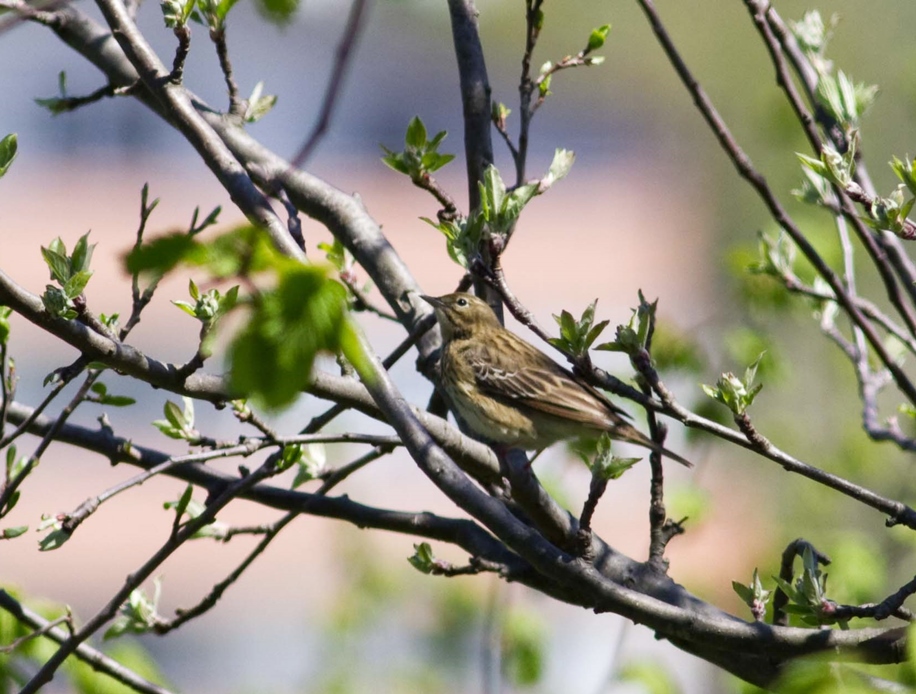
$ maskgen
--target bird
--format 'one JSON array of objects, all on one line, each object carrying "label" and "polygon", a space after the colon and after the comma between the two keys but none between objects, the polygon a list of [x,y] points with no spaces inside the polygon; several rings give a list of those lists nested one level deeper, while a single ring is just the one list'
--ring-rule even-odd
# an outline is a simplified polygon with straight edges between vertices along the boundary
[{"label": "bird", "polygon": [[472,432],[499,451],[513,448],[540,450],[558,441],[576,438],[596,438],[606,431],[614,439],[630,442],[660,453],[690,468],[691,462],[659,445],[626,421],[627,414],[591,385],[503,326],[489,305],[475,295],[459,292],[436,297],[421,295],[434,309],[443,339],[439,365],[440,384],[457,414]]}]

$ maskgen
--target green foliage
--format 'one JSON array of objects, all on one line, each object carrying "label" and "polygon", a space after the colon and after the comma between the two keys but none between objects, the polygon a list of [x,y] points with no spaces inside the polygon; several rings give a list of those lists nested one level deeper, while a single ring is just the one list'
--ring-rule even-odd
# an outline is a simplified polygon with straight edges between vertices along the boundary
[{"label": "green foliage", "polygon": [[829,21],[825,24],[819,12],[815,10],[806,12],[802,20],[798,21],[790,21],[789,25],[800,47],[811,60],[812,58],[817,66],[821,64],[820,56],[824,53],[833,31],[839,20],[838,15],[832,15]]},{"label": "green foliage", "polygon": [[440,131],[429,141],[426,128],[419,116],[415,116],[408,125],[405,136],[405,149],[399,153],[382,146],[386,154],[381,160],[387,165],[394,170],[409,176],[413,181],[418,181],[441,168],[454,159],[454,155],[438,153],[438,147],[447,135],[447,131]]},{"label": "green foliage", "polygon": [[0,179],[6,174],[17,155],[18,151],[18,136],[14,133],[6,135],[0,142]]},{"label": "green foliage", "polygon": [[[176,515],[176,527],[199,517],[206,508],[204,504],[193,499],[193,486],[189,484],[185,489],[180,497],[175,501],[164,502],[162,507],[166,510],[174,510]],[[219,539],[225,537],[227,526],[223,522],[213,521],[198,529],[190,538],[195,539],[210,537]]]},{"label": "green foliage", "polygon": [[37,532],[42,532],[50,529],[49,533],[39,540],[39,551],[50,551],[58,549],[70,539],[71,533],[63,529],[62,524],[62,520],[57,516],[49,516],[45,514],[42,517],[42,521],[36,529]]},{"label": "green foliage", "polygon": [[0,345],[6,345],[8,342],[11,330],[9,318],[12,313],[12,309],[9,307],[0,305]]},{"label": "green foliage", "polygon": [[89,269],[95,245],[88,245],[88,232],[77,241],[72,254],[68,255],[65,245],[59,236],[46,247],[41,247],[42,256],[50,271],[51,278],[61,286],[46,285],[46,289],[41,298],[46,311],[52,316],[70,320],[78,316],[80,312],[76,302],[84,290],[93,273]]},{"label": "green foliage", "polygon": [[826,586],[827,574],[821,572],[816,556],[810,547],[806,547],[802,555],[803,571],[794,583],[775,577],[773,578],[791,602],[783,608],[786,612],[797,616],[806,624],[810,626],[819,626],[838,622],[842,628],[846,629],[846,622],[842,620],[836,620],[830,615],[836,604],[827,598]]},{"label": "green foliage", "polygon": [[60,71],[58,75],[58,96],[47,98],[35,98],[34,100],[37,105],[48,110],[53,115],[58,115],[66,112],[71,109],[69,102],[70,98],[67,92],[66,83],[67,79],[65,71]]},{"label": "green foliage", "polygon": [[762,620],[765,615],[767,605],[771,598],[771,591],[765,590],[760,580],[757,568],[755,567],[750,585],[745,585],[733,580],[732,585],[734,591],[751,610],[753,616],[756,621]]},{"label": "green foliage", "polygon": [[160,5],[165,26],[173,29],[186,26],[194,11],[196,3],[195,0],[161,0]]},{"label": "green foliage", "polygon": [[0,539],[9,540],[21,536],[28,530],[28,525],[24,526],[16,526],[5,528],[0,532]]},{"label": "green foliage", "polygon": [[446,236],[448,254],[452,260],[467,269],[470,261],[478,253],[481,242],[486,238],[497,237],[506,238],[511,232],[525,206],[534,196],[542,194],[552,185],[567,175],[574,161],[575,155],[571,151],[558,149],[547,172],[542,179],[510,189],[506,187],[497,168],[491,164],[484,173],[483,181],[479,182],[480,206],[469,218],[460,217],[456,220],[433,221],[427,218],[421,218]]},{"label": "green foliage", "polygon": [[544,671],[544,653],[546,642],[546,626],[536,613],[514,609],[507,612],[502,627],[502,665],[504,676],[516,686],[533,686],[542,679]]},{"label": "green foliage", "polygon": [[416,569],[422,573],[427,574],[432,574],[437,567],[437,561],[435,557],[430,544],[426,542],[418,544],[414,544],[415,553],[408,558],[409,563]]},{"label": "green foliage", "polygon": [[907,229],[908,223],[907,218],[916,202],[916,197],[907,198],[904,192],[906,188],[906,184],[901,184],[886,197],[875,197],[868,207],[869,216],[861,219],[868,225],[877,230],[885,230],[905,238],[912,238],[912,231]]},{"label": "green foliage", "polygon": [[[28,458],[23,456],[21,457],[17,456],[17,447],[11,444],[6,451],[5,466],[7,483],[16,480],[30,471]],[[5,508],[0,508],[0,515],[7,515],[16,505],[20,497],[20,492],[16,490],[9,498],[6,504]]]},{"label": "green foliage", "polygon": [[263,16],[279,25],[286,25],[290,23],[300,4],[300,0],[257,0],[255,6]]},{"label": "green foliage", "polygon": [[176,299],[171,302],[185,312],[208,326],[216,323],[220,317],[224,316],[237,305],[239,286],[231,287],[224,296],[217,289],[211,289],[202,295],[193,280],[189,280],[189,295],[195,300],[194,304]]},{"label": "green foliage", "polygon": [[154,581],[154,592],[152,598],[141,588],[134,589],[130,594],[127,600],[120,608],[118,614],[103,636],[106,640],[119,637],[127,633],[142,634],[152,630],[156,623],[163,620],[158,613],[158,606],[161,595],[161,580],[157,577]]},{"label": "green foliage", "polygon": [[252,123],[256,122],[265,116],[272,110],[276,103],[278,98],[276,95],[263,95],[263,82],[259,81],[253,89],[251,94],[248,99],[246,109],[243,118],[245,122]]},{"label": "green foliage", "polygon": [[169,399],[165,404],[163,409],[165,420],[156,420],[151,423],[168,437],[194,443],[200,441],[200,434],[194,427],[195,417],[193,400],[183,395],[184,409]]},{"label": "green foliage", "polygon": [[916,196],[916,159],[911,159],[908,154],[903,162],[894,155],[890,165],[895,174],[912,194]]},{"label": "green foliage", "polygon": [[835,75],[821,73],[817,88],[817,96],[820,103],[831,116],[843,126],[844,130],[848,133],[858,128],[861,117],[874,102],[878,89],[876,85],[855,84],[842,70]]},{"label": "green foliage", "polygon": [[762,388],[762,384],[753,384],[760,363],[764,356],[762,352],[753,363],[746,369],[744,379],[739,378],[730,372],[724,373],[718,380],[715,387],[703,384],[702,390],[710,397],[724,405],[735,415],[744,414]]},{"label": "green foliage", "polygon": [[225,26],[225,22],[229,12],[238,0],[196,0],[197,6],[205,22],[211,31],[222,31]]},{"label": "green foliage", "polygon": [[593,29],[589,37],[587,45],[584,54],[587,54],[599,49],[605,44],[608,34],[611,28],[611,24],[606,24]]},{"label": "green foliage", "polygon": [[824,145],[819,159],[800,153],[795,153],[802,165],[816,174],[845,189],[849,187],[853,180],[856,165],[855,156],[857,148],[858,137],[854,135],[850,140],[848,149],[842,154],[829,145]]},{"label": "green foliage", "polygon": [[[146,272],[161,276],[181,263],[206,268],[215,278],[246,277],[267,273],[274,278],[274,286],[256,291],[241,300],[233,289],[223,297],[215,295],[203,303],[211,308],[194,304],[193,315],[200,318],[205,313],[218,317],[239,304],[245,304],[249,314],[245,325],[229,345],[230,386],[239,396],[249,398],[267,408],[276,409],[290,404],[308,384],[314,359],[319,351],[341,352],[365,378],[368,374],[367,362],[355,328],[347,318],[347,290],[330,276],[331,266],[305,264],[281,255],[270,243],[264,231],[245,225],[202,244],[188,234],[174,234],[162,237],[131,251],[126,258],[128,271],[134,274]],[[180,307],[192,314],[191,305]]]},{"label": "green foliage", "polygon": [[[297,445],[285,447],[283,452],[284,460],[288,457],[292,460],[292,464],[296,465],[296,474],[290,488],[295,489],[302,485],[319,477],[325,468],[327,456],[324,444],[320,443],[311,443],[304,446]],[[294,450],[287,453],[287,449],[298,447],[298,451]]]},{"label": "green foliage", "polygon": [[612,455],[612,440],[608,432],[603,432],[596,442],[594,456],[585,457],[581,448],[577,450],[591,470],[594,477],[607,481],[619,478],[629,469],[642,459],[640,458],[623,458]]},{"label": "green foliage", "polygon": [[87,401],[114,407],[123,407],[131,405],[135,403],[136,399],[126,396],[121,396],[110,394],[105,383],[97,382],[90,387],[95,396],[87,399]]},{"label": "green foliage", "polygon": [[280,274],[275,291],[259,293],[252,298],[252,312],[246,325],[233,341],[229,353],[231,364],[230,384],[234,391],[248,395],[269,408],[277,408],[289,404],[308,384],[315,355],[322,350],[337,352],[342,349],[352,327],[346,321],[346,289],[328,278],[327,267],[311,266],[297,264],[286,266]]},{"label": "green foliage", "polygon": [[221,318],[235,308],[238,303],[239,288],[237,285],[229,289],[224,296],[215,287],[202,294],[193,280],[189,280],[189,293],[195,304],[179,300],[173,300],[173,304],[201,322],[201,329],[200,334],[201,340],[198,352],[201,357],[207,358],[212,355],[215,333],[214,329]]},{"label": "green foliage", "polygon": [[612,351],[623,352],[633,357],[638,351],[646,348],[649,338],[649,331],[654,322],[658,302],[647,303],[641,289],[638,293],[640,303],[637,308],[632,310],[632,315],[627,325],[617,325],[615,341],[598,345],[595,349],[605,351]]},{"label": "green foliage", "polygon": [[607,319],[594,325],[594,318],[597,298],[583,312],[581,318],[577,321],[568,311],[563,310],[559,316],[553,316],[560,329],[560,338],[550,338],[549,342],[563,351],[576,357],[580,357],[586,354],[594,342],[609,323]]}]

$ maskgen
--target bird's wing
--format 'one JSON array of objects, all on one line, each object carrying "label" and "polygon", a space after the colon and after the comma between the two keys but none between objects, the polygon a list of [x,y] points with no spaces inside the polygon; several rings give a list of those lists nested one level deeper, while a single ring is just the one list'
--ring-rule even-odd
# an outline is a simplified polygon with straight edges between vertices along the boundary
[{"label": "bird's wing", "polygon": [[623,413],[599,393],[541,352],[513,334],[507,332],[499,334],[499,341],[491,343],[476,343],[463,354],[474,373],[479,389],[492,397],[545,414],[567,419],[600,429],[606,429],[619,422]]}]

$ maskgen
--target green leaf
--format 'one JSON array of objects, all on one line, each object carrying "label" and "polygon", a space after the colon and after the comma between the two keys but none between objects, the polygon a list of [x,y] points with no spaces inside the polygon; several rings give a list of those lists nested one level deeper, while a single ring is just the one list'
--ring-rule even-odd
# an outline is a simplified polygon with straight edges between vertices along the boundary
[{"label": "green leaf", "polygon": [[414,544],[415,553],[407,559],[413,567],[422,573],[431,575],[436,567],[436,561],[430,543],[423,542],[419,544]]},{"label": "green leaf", "polygon": [[53,242],[48,248],[41,247],[41,252],[44,259],[50,270],[51,278],[64,285],[71,276],[71,261],[66,255],[65,249],[62,253],[55,249]]},{"label": "green leaf", "polygon": [[26,525],[22,526],[16,526],[3,529],[0,534],[0,538],[5,539],[13,539],[22,535],[28,531],[29,526]]},{"label": "green leaf", "polygon": [[198,255],[199,245],[195,240],[185,233],[179,232],[159,237],[130,251],[126,257],[126,267],[128,272],[133,275],[148,272],[159,274],[165,274],[182,262]]},{"label": "green leaf", "polygon": [[[0,345],[6,345],[8,342],[11,330],[9,318],[12,313],[12,309],[9,307],[0,305]],[[2,377],[2,373],[0,373],[0,377]]]},{"label": "green leaf", "polygon": [[327,268],[295,264],[281,271],[276,289],[264,292],[253,299],[251,317],[229,348],[230,381],[233,391],[252,399],[269,409],[277,409],[291,403],[309,382],[314,357],[321,351],[336,352],[341,348],[346,306],[346,288],[327,277]]},{"label": "green leaf", "polygon": [[405,137],[405,145],[409,148],[420,150],[425,148],[427,143],[427,131],[425,126],[419,116],[415,116],[410,122],[407,129]]},{"label": "green leaf", "polygon": [[253,123],[258,121],[268,114],[273,108],[277,101],[277,95],[262,95],[263,87],[263,82],[258,82],[255,86],[251,94],[248,98],[246,110],[243,117],[246,122]]},{"label": "green leaf", "polygon": [[575,153],[571,150],[561,149],[556,150],[547,174],[543,180],[543,187],[545,188],[566,177],[571,169],[575,159]]},{"label": "green leaf", "polygon": [[0,179],[6,174],[12,164],[18,153],[18,136],[14,133],[6,135],[0,142]]},{"label": "green leaf", "polygon": [[178,429],[182,429],[185,424],[183,413],[180,407],[174,401],[168,400],[164,407],[164,413],[167,420],[172,426]]},{"label": "green leaf", "polygon": [[71,268],[74,273],[89,271],[91,260],[96,244],[88,244],[89,231],[77,241],[71,256]]},{"label": "green leaf", "polygon": [[81,295],[93,273],[90,271],[80,271],[74,273],[65,283],[63,287],[64,293],[69,299],[73,299]]},{"label": "green leaf", "polygon": [[195,305],[193,305],[188,302],[181,300],[172,300],[172,304],[179,308],[186,313],[193,317],[197,317]]},{"label": "green leaf", "polygon": [[128,396],[108,395],[98,399],[99,404],[115,407],[124,407],[132,405],[136,403],[135,399]]},{"label": "green leaf", "polygon": [[386,155],[382,157],[382,161],[388,166],[395,171],[406,175],[410,175],[411,171],[407,163],[403,154],[394,152],[381,145],[382,149],[386,152]]},{"label": "green leaf", "polygon": [[604,45],[608,34],[611,28],[611,24],[606,24],[592,30],[588,40],[587,46],[584,52],[586,54],[599,49]]},{"label": "green leaf", "polygon": [[324,445],[320,443],[311,443],[301,448],[301,454],[299,460],[296,462],[298,466],[296,474],[290,489],[295,489],[302,485],[319,477],[323,471],[326,461],[326,453]]},{"label": "green leaf", "polygon": [[52,551],[58,549],[70,539],[71,533],[68,532],[61,529],[55,529],[39,541],[39,547],[40,551]]}]

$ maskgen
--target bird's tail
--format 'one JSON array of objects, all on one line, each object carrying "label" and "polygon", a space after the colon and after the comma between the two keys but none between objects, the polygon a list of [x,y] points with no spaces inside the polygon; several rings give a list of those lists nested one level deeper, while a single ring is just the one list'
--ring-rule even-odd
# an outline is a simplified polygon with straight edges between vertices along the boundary
[{"label": "bird's tail", "polygon": [[635,428],[625,423],[620,423],[614,427],[610,433],[612,437],[638,445],[659,453],[689,468],[695,466],[692,462],[677,454],[665,448],[653,441]]}]

